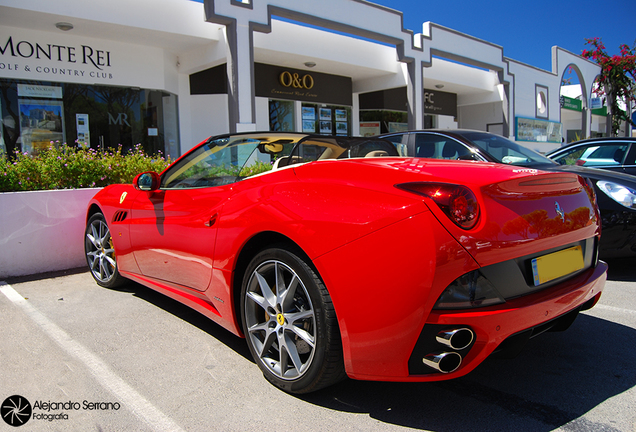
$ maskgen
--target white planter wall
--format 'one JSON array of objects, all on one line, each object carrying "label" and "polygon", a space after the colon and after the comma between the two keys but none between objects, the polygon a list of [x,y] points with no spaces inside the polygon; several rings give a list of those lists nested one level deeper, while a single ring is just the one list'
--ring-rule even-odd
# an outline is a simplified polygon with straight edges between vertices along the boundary
[{"label": "white planter wall", "polygon": [[0,193],[0,280],[10,277],[35,274],[81,267],[86,265],[83,240],[87,205],[90,200],[100,189],[79,189],[75,190],[64,190]]}]

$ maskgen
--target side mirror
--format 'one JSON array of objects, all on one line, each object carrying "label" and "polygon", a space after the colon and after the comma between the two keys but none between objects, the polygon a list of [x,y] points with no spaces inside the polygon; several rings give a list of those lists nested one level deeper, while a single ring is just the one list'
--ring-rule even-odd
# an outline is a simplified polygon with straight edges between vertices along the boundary
[{"label": "side mirror", "polygon": [[456,159],[460,160],[477,161],[479,161],[479,159],[476,155],[475,153],[470,153],[468,154],[461,155]]},{"label": "side mirror", "polygon": [[277,154],[283,151],[284,147],[282,143],[278,143],[276,142],[274,143],[263,143],[259,144],[258,148],[261,153],[272,154]]},{"label": "side mirror", "polygon": [[160,176],[155,172],[144,172],[136,176],[133,181],[133,185],[137,190],[146,191],[153,191],[159,189],[160,181]]}]

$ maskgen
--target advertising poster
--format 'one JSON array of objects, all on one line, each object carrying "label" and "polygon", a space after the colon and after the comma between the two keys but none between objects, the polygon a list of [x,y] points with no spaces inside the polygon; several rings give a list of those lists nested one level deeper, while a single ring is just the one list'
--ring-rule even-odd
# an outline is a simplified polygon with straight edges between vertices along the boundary
[{"label": "advertising poster", "polygon": [[316,129],[316,125],[315,121],[316,117],[315,112],[315,108],[311,107],[303,106],[302,109],[302,116],[303,132],[308,133],[315,133]]},{"label": "advertising poster", "polygon": [[320,120],[325,121],[331,121],[331,109],[329,108],[320,108]]},{"label": "advertising poster", "polygon": [[315,133],[316,126],[315,125],[315,121],[307,120],[303,120],[302,124],[303,126],[303,132],[308,133]]},{"label": "advertising poster", "polygon": [[337,135],[348,135],[348,126],[347,122],[336,122],[336,131]]},{"label": "advertising poster", "polygon": [[[0,118],[0,156],[6,154],[6,146],[4,142],[3,124],[3,120],[4,119]],[[2,100],[0,100],[0,115],[2,112]]]},{"label": "advertising poster", "polygon": [[516,139],[520,141],[540,142],[561,143],[562,141],[562,125],[561,123],[537,119],[530,119],[518,117],[517,116]]},{"label": "advertising poster", "polygon": [[315,120],[315,109],[316,108],[312,107],[303,106],[302,109],[302,116],[303,120]]},{"label": "advertising poster", "polygon": [[393,122],[389,122],[388,125],[389,133],[404,132],[408,131],[408,123]]},{"label": "advertising poster", "polygon": [[81,114],[77,113],[76,116],[77,143],[78,146],[87,148],[90,147],[89,117],[88,114]]},{"label": "advertising poster", "polygon": [[360,135],[364,137],[379,135],[381,133],[380,122],[360,122]]},{"label": "advertising poster", "polygon": [[343,109],[336,109],[335,111],[336,121],[341,122],[345,122],[348,120],[347,115],[347,111]]},{"label": "advertising poster", "polygon": [[65,143],[64,122],[64,113],[62,101],[32,100],[19,99],[20,125],[22,150],[32,154],[36,154],[49,147],[52,143],[56,145]]},{"label": "advertising poster", "polygon": [[331,121],[320,121],[320,133],[323,134],[332,134],[332,125]]}]

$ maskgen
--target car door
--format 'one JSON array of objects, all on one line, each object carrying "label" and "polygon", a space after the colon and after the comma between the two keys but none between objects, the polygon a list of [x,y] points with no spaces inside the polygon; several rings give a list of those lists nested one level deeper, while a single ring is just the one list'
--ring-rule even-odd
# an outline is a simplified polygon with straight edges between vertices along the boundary
[{"label": "car door", "polygon": [[[217,232],[216,224],[221,215],[222,206],[232,197],[234,183],[247,176],[255,174],[254,167],[260,165],[255,153],[260,141],[247,138],[237,139],[235,144],[226,138],[205,143],[183,157],[162,174],[159,189],[140,193],[133,204],[132,215],[134,222],[131,226],[130,235],[135,257],[141,273],[146,276],[202,291],[207,289],[211,281]],[[261,163],[270,169],[271,165]]]},{"label": "car door", "polygon": [[564,150],[553,156],[551,158],[562,165],[574,165],[609,170],[619,172],[624,172],[623,163],[629,147],[629,143],[622,141],[594,141],[587,143],[583,143]]},{"label": "car door", "polygon": [[214,250],[217,231],[215,226],[222,204],[231,192],[231,187],[201,188],[169,189],[140,193],[133,204],[132,215],[134,222],[131,226],[130,232],[131,242],[135,250],[135,258],[142,274],[146,276],[203,291],[207,289],[211,280]]},{"label": "car door", "polygon": [[636,175],[636,141],[631,142],[625,158],[623,162],[623,171],[627,174]]}]

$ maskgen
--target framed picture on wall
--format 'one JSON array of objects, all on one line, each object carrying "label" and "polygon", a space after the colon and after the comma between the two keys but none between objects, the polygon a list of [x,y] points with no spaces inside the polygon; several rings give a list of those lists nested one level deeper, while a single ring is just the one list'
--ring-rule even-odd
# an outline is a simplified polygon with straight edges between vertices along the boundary
[{"label": "framed picture on wall", "polygon": [[315,120],[315,109],[316,108],[312,107],[303,106],[302,109],[302,119],[305,120]]},{"label": "framed picture on wall", "polygon": [[336,121],[339,122],[345,122],[348,120],[347,115],[347,111],[343,109],[336,109],[335,112]]},{"label": "framed picture on wall", "polygon": [[316,122],[312,120],[303,120],[302,124],[303,126],[303,132],[306,133],[315,133],[316,126],[315,124]]},{"label": "framed picture on wall", "polygon": [[348,133],[348,129],[347,122],[336,122],[336,133],[339,135],[347,135]]},{"label": "framed picture on wall", "polygon": [[41,151],[47,148],[53,143],[59,145],[65,143],[64,116],[63,102],[55,100],[31,100],[19,99],[20,125],[20,132],[23,151],[36,155]]}]

